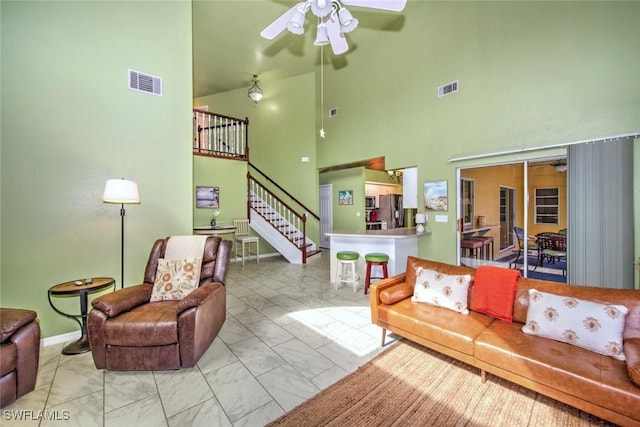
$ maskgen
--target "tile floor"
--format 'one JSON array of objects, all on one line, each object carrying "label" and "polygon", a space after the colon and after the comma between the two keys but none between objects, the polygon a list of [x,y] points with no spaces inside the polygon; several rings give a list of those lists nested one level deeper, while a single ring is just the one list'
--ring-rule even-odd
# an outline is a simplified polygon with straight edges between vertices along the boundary
[{"label": "tile floor", "polygon": [[[178,371],[116,372],[96,370],[90,353],[73,356],[61,356],[62,344],[42,348],[36,390],[3,410],[0,419],[1,426],[133,426],[261,426],[283,414],[362,365],[380,352],[380,328],[371,324],[367,296],[360,290],[354,294],[351,285],[342,285],[337,291],[329,281],[329,255],[326,251],[319,260],[309,263],[306,267],[290,264],[281,257],[264,258],[260,262],[232,263],[227,280],[227,319],[219,335],[195,367]],[[11,420],[6,411],[26,410],[27,420]]]}]

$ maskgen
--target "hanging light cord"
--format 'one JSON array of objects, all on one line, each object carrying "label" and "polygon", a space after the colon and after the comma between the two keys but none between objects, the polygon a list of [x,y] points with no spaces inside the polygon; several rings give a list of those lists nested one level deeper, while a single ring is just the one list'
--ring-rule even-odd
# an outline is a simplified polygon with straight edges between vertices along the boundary
[{"label": "hanging light cord", "polygon": [[324,46],[320,46],[321,58],[321,91],[320,95],[321,99],[321,122],[320,137],[325,139],[324,122],[324,61],[323,63],[324,57]]}]

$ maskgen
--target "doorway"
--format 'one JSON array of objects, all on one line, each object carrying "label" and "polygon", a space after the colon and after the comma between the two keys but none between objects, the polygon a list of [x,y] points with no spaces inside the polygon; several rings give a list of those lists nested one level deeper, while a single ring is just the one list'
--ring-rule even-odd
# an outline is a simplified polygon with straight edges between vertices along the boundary
[{"label": "doorway", "polygon": [[500,233],[500,252],[515,246],[514,238],[512,231],[515,225],[516,211],[516,189],[500,185]]},{"label": "doorway", "polygon": [[333,227],[333,218],[332,214],[333,210],[332,201],[332,184],[319,185],[319,198],[320,234],[320,240],[319,247],[321,248],[330,249],[330,238],[326,234],[327,232],[331,232]]}]

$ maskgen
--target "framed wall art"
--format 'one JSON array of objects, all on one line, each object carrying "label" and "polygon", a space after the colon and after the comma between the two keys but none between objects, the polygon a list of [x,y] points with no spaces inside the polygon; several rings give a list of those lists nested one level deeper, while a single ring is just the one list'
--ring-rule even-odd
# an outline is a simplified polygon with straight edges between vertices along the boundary
[{"label": "framed wall art", "polygon": [[201,186],[196,186],[196,208],[200,208],[219,209],[219,187]]},{"label": "framed wall art", "polygon": [[448,197],[447,180],[439,180],[441,181],[425,182],[424,187],[424,206],[426,210],[433,211],[448,211]]},{"label": "framed wall art", "polygon": [[339,191],[339,205],[353,205],[353,190],[342,190],[344,191]]}]

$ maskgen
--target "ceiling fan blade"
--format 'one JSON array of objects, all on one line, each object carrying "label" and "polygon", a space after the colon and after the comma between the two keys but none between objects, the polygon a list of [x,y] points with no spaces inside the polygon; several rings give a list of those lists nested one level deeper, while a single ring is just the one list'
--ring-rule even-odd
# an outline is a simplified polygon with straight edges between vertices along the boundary
[{"label": "ceiling fan blade", "polygon": [[340,24],[336,16],[332,17],[328,16],[323,19],[323,20],[327,29],[328,35],[329,40],[333,51],[335,55],[339,55],[348,51],[349,47],[345,35],[341,32],[340,28]]},{"label": "ceiling fan blade", "polygon": [[343,5],[365,7],[385,10],[396,11],[401,11],[404,9],[407,0],[342,0]]},{"label": "ceiling fan blade", "polygon": [[287,25],[297,8],[298,8],[306,2],[300,2],[294,6],[278,18],[263,30],[260,34],[263,38],[271,40],[287,28]]}]

